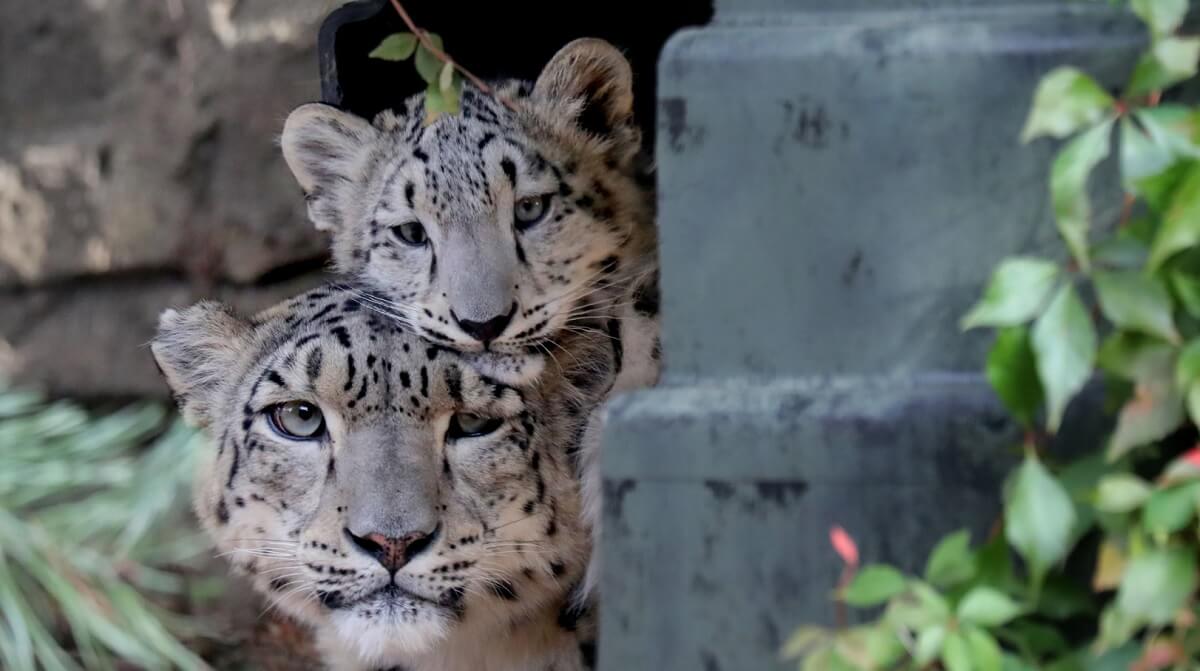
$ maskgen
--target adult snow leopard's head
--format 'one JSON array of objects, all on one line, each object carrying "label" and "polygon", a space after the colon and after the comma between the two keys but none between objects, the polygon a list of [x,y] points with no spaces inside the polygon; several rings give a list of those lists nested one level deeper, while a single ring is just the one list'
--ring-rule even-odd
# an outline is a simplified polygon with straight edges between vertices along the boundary
[{"label": "adult snow leopard's head", "polygon": [[281,609],[315,626],[327,649],[346,651],[362,663],[387,667],[465,647],[498,644],[518,622],[573,609],[571,585],[579,580],[588,557],[589,537],[581,519],[573,452],[590,412],[612,379],[609,352],[592,338],[572,349],[578,360],[547,360],[544,372],[539,357],[459,353],[431,345],[374,312],[361,290],[331,286],[306,293],[250,320],[212,302],[164,314],[152,350],[188,420],[204,428],[213,443],[197,475],[194,498],[197,514],[221,550]]},{"label": "adult snow leopard's head", "polygon": [[605,41],[587,39],[570,43],[552,58],[535,83],[497,83],[496,92],[513,106],[466,85],[458,115],[442,114],[427,126],[423,93],[408,100],[401,111],[381,113],[373,123],[322,104],[303,105],[289,116],[281,140],[285,158],[307,195],[311,220],[333,234],[334,259],[339,271],[358,278],[384,295],[387,309],[433,341],[467,352],[483,349],[513,353],[541,347],[579,321],[603,314],[617,292],[633,281],[647,281],[655,250],[648,192],[637,180],[640,134],[633,122],[631,69],[624,57]]}]

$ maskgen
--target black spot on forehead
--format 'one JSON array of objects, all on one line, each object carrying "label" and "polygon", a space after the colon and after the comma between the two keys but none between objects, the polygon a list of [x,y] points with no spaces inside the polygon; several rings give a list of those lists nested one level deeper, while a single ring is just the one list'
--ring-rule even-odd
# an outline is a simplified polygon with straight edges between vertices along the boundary
[{"label": "black spot on forehead", "polygon": [[444,377],[448,392],[452,399],[457,402],[462,402],[462,373],[458,366],[450,365],[444,372]]}]

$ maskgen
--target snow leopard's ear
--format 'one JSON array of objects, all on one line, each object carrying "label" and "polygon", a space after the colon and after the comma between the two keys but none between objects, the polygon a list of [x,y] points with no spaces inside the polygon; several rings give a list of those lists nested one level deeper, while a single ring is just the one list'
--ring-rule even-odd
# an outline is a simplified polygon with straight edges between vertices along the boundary
[{"label": "snow leopard's ear", "polygon": [[573,40],[554,55],[538,77],[534,87],[534,95],[548,99],[574,99],[580,101],[581,108],[576,119],[576,124],[589,133],[606,138],[633,125],[633,78],[631,65],[613,45],[603,40],[591,38]]},{"label": "snow leopard's ear", "polygon": [[253,333],[251,324],[237,315],[228,307],[217,302],[205,301],[181,311],[169,309],[161,313],[157,335],[149,346],[157,364],[163,374],[184,417],[191,425],[207,427],[213,419],[213,411],[225,386],[232,382],[231,375],[248,347]]},{"label": "snow leopard's ear", "polygon": [[343,216],[342,203],[338,191],[343,185],[359,183],[364,177],[364,160],[371,142],[379,132],[365,119],[324,104],[314,103],[300,106],[288,116],[280,141],[285,160],[306,195],[309,217],[319,230],[333,230],[341,226]]}]

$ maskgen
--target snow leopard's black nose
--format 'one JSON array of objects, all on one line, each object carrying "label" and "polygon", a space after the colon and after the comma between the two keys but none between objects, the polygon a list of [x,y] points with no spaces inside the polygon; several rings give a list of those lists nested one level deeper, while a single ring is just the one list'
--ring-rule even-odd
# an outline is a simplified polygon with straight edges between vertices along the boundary
[{"label": "snow leopard's black nose", "polygon": [[499,315],[484,321],[474,321],[466,319],[461,319],[452,313],[458,326],[467,334],[485,344],[491,342],[501,335],[510,322],[516,310],[515,302],[507,314]]}]

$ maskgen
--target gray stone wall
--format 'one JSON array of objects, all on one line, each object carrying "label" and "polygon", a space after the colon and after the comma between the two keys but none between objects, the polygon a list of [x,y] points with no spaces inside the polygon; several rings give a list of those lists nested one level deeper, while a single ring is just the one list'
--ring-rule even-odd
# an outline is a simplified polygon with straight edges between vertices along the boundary
[{"label": "gray stone wall", "polygon": [[305,220],[302,199],[274,143],[288,110],[320,95],[314,42],[317,26],[336,0],[43,0],[0,3],[0,375],[56,392],[91,397],[165,394],[146,349],[159,310],[214,295],[253,311],[318,280],[327,242]]}]

